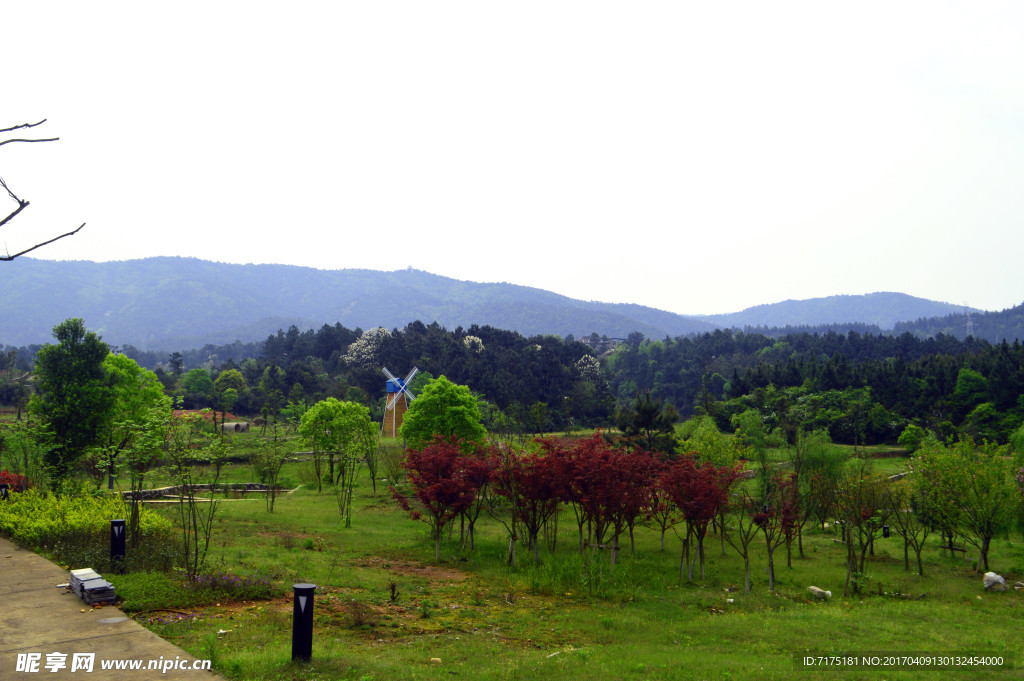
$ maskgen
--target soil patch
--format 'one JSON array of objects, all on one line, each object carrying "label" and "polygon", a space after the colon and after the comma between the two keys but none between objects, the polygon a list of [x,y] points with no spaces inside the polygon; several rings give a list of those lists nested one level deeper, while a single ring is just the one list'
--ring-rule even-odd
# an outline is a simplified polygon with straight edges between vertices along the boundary
[{"label": "soil patch", "polygon": [[457,569],[440,565],[426,565],[409,561],[384,559],[378,556],[370,556],[357,563],[358,567],[381,569],[407,576],[419,577],[432,581],[462,581],[468,579],[470,575]]}]

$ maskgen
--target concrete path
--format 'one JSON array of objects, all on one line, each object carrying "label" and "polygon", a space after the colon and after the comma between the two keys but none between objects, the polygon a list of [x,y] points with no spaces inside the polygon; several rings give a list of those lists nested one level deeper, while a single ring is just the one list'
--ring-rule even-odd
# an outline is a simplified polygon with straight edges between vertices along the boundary
[{"label": "concrete path", "polygon": [[[55,587],[68,581],[68,572],[33,552],[19,548],[8,540],[0,538],[0,680],[7,681],[59,678],[107,681],[164,679],[179,681],[214,681],[221,678],[209,672],[190,668],[196,659],[127,617],[117,608],[110,606],[94,609],[88,606],[74,594]],[[103,664],[113,661],[141,661],[141,669],[104,669]],[[83,668],[74,669],[76,653],[93,654],[91,674]],[[161,664],[173,662],[188,669],[146,670],[151,659]],[[36,671],[19,671],[19,654],[22,666],[37,664]],[[64,667],[52,672],[47,662],[63,663]],[[88,663],[88,654],[77,659],[78,664]]]}]

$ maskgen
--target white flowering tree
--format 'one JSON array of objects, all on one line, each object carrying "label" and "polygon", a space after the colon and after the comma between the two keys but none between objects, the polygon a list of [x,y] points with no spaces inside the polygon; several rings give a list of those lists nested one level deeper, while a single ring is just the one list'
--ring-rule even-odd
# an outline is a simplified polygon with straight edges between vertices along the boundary
[{"label": "white flowering tree", "polygon": [[366,331],[355,341],[349,346],[344,356],[344,360],[348,365],[363,368],[375,366],[381,363],[381,357],[387,341],[392,336],[386,328],[378,327]]}]

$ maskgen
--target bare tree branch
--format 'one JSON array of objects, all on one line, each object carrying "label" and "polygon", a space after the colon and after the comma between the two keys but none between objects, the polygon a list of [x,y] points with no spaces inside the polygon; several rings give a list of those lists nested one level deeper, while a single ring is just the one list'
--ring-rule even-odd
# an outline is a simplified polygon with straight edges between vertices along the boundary
[{"label": "bare tree branch", "polygon": [[72,236],[82,229],[86,225],[83,223],[79,227],[74,230],[58,236],[44,242],[35,245],[18,253],[12,255],[0,256],[0,261],[10,261],[20,256],[28,253],[36,249],[54,242],[65,237]]},{"label": "bare tree branch", "polygon": [[2,227],[6,224],[25,208],[30,204],[27,200],[23,200],[18,197],[11,191],[2,178],[0,178],[0,184],[7,192],[14,201],[18,204],[18,208],[1,220],[0,221],[0,227]]},{"label": "bare tree branch", "polygon": [[[0,184],[17,205],[15,210],[0,220],[0,227],[5,226],[29,205],[29,201],[22,199],[15,195],[1,177]],[[84,227],[85,222],[76,229],[35,245],[12,255],[8,251],[6,256],[0,256],[0,261],[9,261],[63,238],[74,235]],[[58,141],[58,137],[52,138],[39,138],[35,139],[21,138],[15,138],[0,140],[0,146],[10,143],[18,142],[32,143]],[[48,119],[44,119],[35,123],[25,123],[0,129],[0,134],[12,132],[16,130],[34,128],[43,124]]]},{"label": "bare tree branch", "polygon": [[15,138],[0,141],[0,147],[9,143],[20,142],[28,143],[41,142],[48,142],[60,140],[57,138],[26,139],[25,139]]},{"label": "bare tree branch", "polygon": [[47,119],[44,119],[40,121],[35,123],[25,123],[7,128],[0,129],[0,133],[9,132],[16,130],[21,129],[36,127],[45,123]]},{"label": "bare tree branch", "polygon": [[[0,140],[0,146],[10,143],[17,142],[23,142],[27,143],[56,141],[60,139],[56,137],[54,138],[28,139],[18,138]],[[16,130],[32,128],[39,126],[46,122],[47,118],[35,123],[25,123],[6,128],[0,129],[0,133],[4,133],[11,132]]]}]

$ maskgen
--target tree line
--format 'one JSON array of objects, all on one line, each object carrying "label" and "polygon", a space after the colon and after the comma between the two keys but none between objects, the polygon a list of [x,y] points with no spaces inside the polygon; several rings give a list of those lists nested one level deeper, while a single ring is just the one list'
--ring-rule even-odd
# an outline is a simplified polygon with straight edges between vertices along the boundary
[{"label": "tree line", "polygon": [[[826,331],[820,334],[803,331],[780,337],[732,330],[657,340],[636,333],[621,341],[532,336],[481,325],[449,331],[437,324],[414,322],[401,329],[348,329],[340,324],[302,331],[292,325],[257,344],[236,343],[168,354],[141,352],[131,346],[113,349],[155,372],[166,393],[190,408],[208,407],[247,416],[274,415],[295,421],[308,406],[328,397],[364,404],[376,419],[383,413],[383,379],[380,369],[385,366],[400,374],[417,365],[423,374],[419,385],[440,374],[471,388],[487,406],[484,418],[492,428],[500,420],[523,431],[535,432],[613,424],[617,410],[627,407],[637,395],[648,394],[674,406],[680,417],[709,414],[724,431],[738,413],[756,408],[771,427],[781,428],[791,440],[797,429],[827,428],[836,442],[867,444],[896,441],[909,425],[947,437],[958,432],[983,440],[1005,442],[1024,419],[1024,352],[1019,342],[995,344],[941,334],[931,337]],[[7,348],[0,355],[0,402],[24,407],[30,395],[31,349]]]}]

